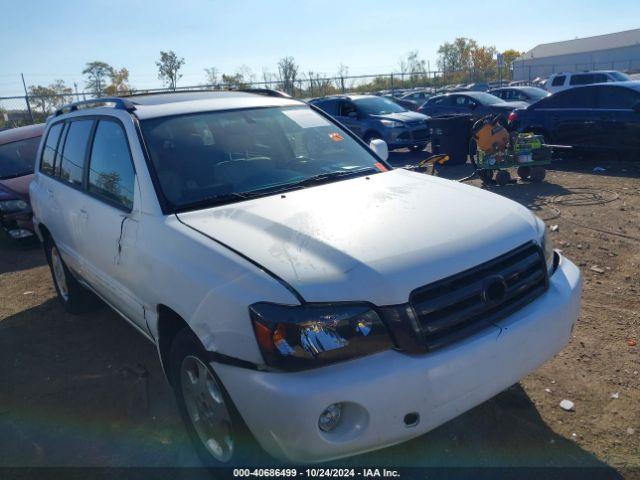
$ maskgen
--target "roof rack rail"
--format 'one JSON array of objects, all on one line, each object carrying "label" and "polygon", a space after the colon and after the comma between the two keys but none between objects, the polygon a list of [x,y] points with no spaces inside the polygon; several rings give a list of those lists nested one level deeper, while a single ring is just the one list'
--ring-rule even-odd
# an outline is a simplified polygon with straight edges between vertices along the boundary
[{"label": "roof rack rail", "polygon": [[56,110],[54,116],[58,116],[70,112],[76,111],[82,106],[92,105],[93,106],[103,106],[107,104],[114,104],[115,108],[131,112],[136,109],[135,104],[129,100],[118,97],[102,97],[74,102],[63,106]]},{"label": "roof rack rail", "polygon": [[236,91],[238,91],[247,93],[251,93],[273,97],[292,98],[289,94],[278,90],[265,88],[247,88],[245,89],[240,89]]}]

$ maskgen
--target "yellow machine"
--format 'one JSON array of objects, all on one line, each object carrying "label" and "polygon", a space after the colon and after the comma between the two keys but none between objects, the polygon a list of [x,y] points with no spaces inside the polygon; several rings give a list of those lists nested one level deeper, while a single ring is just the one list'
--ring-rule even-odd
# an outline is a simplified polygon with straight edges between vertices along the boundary
[{"label": "yellow machine", "polygon": [[488,153],[494,154],[506,150],[509,143],[510,136],[508,131],[501,123],[500,116],[488,116],[477,121],[472,128],[473,137],[477,145],[478,150]]}]

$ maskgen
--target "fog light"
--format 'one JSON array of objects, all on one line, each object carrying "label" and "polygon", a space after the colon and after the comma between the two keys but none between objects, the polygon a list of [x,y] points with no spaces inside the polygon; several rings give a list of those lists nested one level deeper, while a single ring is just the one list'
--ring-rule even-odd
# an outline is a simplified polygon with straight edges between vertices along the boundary
[{"label": "fog light", "polygon": [[329,432],[336,428],[340,421],[342,412],[342,403],[336,403],[328,406],[321,414],[318,421],[318,425],[321,430],[325,432]]}]

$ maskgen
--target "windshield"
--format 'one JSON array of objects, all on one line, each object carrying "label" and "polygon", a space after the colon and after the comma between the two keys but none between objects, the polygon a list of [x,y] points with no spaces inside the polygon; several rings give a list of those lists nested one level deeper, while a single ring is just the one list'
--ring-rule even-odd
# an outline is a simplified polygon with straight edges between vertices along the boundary
[{"label": "windshield", "polygon": [[336,125],[307,106],[284,108],[266,108],[193,114],[145,120],[141,122],[143,134],[163,193],[173,210],[184,210],[242,200],[251,196],[307,186],[322,181],[326,182],[341,177],[379,172],[388,169],[374,155]]},{"label": "windshield", "polygon": [[611,77],[618,81],[628,81],[632,79],[627,75],[623,73],[615,71],[614,72],[610,72]]},{"label": "windshield", "polygon": [[475,99],[484,105],[490,105],[502,103],[506,103],[503,100],[491,94],[486,93],[482,92],[478,92],[469,96],[474,99]]},{"label": "windshield", "polygon": [[26,175],[34,172],[35,159],[40,140],[40,137],[36,137],[0,145],[0,179],[7,179]]},{"label": "windshield", "polygon": [[538,88],[532,87],[522,87],[525,92],[534,100],[539,100],[546,97],[550,95],[550,93],[544,90]]},{"label": "windshield", "polygon": [[382,97],[364,97],[362,98],[358,98],[353,100],[360,110],[365,113],[371,115],[385,115],[393,113],[399,113],[406,112],[407,110],[390,99]]}]

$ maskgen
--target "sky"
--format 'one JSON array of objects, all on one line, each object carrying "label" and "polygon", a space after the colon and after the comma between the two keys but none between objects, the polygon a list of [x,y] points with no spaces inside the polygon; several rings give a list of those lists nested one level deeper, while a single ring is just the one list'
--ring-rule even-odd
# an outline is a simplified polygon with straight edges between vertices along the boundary
[{"label": "sky", "polygon": [[23,94],[20,72],[24,74],[27,85],[46,85],[61,78],[71,87],[75,81],[80,91],[84,88],[83,67],[88,61],[101,60],[117,68],[126,67],[130,73],[130,84],[137,88],[161,87],[155,63],[161,50],[172,50],[185,59],[179,86],[205,84],[205,68],[216,67],[219,72],[231,74],[245,64],[260,78],[264,67],[275,72],[278,60],[285,56],[293,56],[303,72],[312,71],[334,76],[342,62],[352,75],[398,72],[399,57],[414,49],[435,69],[439,45],[460,36],[472,38],[482,45],[494,46],[501,51],[511,48],[525,52],[538,44],[639,28],[640,1],[636,0],[520,0],[482,1],[402,0],[398,2],[371,0],[153,0],[112,0],[106,1],[84,0],[0,0],[0,96]]}]

